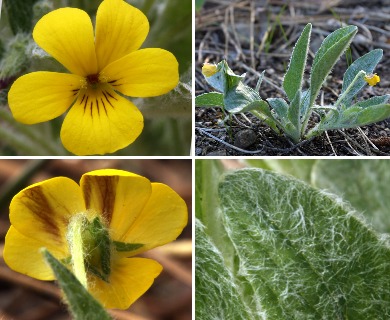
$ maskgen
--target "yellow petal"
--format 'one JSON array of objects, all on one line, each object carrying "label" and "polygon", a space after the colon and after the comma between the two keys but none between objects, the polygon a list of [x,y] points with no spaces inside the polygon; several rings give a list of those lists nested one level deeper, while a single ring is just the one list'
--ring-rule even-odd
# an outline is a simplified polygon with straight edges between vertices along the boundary
[{"label": "yellow petal", "polygon": [[106,0],[101,3],[97,12],[96,25],[96,52],[98,61],[99,71],[112,62],[139,48],[144,41],[149,31],[149,24],[147,18],[141,11],[122,0]]},{"label": "yellow petal", "polygon": [[202,74],[207,77],[209,77],[213,75],[217,72],[217,66],[215,64],[205,63],[204,64],[202,68]]},{"label": "yellow petal", "polygon": [[92,24],[90,18],[87,13],[81,10],[73,8],[61,8],[48,13],[39,20],[36,25],[33,32],[33,37],[37,44],[67,68],[71,72],[83,76],[98,73],[94,41],[94,37]]},{"label": "yellow petal", "polygon": [[153,283],[155,278],[161,273],[162,267],[160,264],[153,260],[141,258],[125,258],[113,261],[111,268],[111,275],[108,283],[96,277],[92,276],[92,284],[90,288],[90,291],[94,297],[100,301],[106,308],[111,308],[126,309],[143,294],[148,290]]},{"label": "yellow petal", "polygon": [[143,128],[143,116],[133,103],[115,93],[108,87],[103,89],[89,89],[84,92],[80,92],[79,97],[66,116],[61,131],[61,139],[66,149],[77,155],[86,155],[112,153],[129,145],[139,136]]},{"label": "yellow petal", "polygon": [[376,73],[374,74],[370,74],[365,76],[364,79],[370,86],[374,86],[378,83],[380,82],[380,78]]},{"label": "yellow petal", "polygon": [[4,259],[8,266],[12,269],[18,272],[40,280],[54,280],[55,278],[49,266],[45,261],[40,251],[41,248],[45,247],[58,259],[64,259],[69,256],[68,252],[57,246],[52,245],[50,241],[42,242],[26,236],[20,233],[12,226],[11,226],[5,238]]},{"label": "yellow petal", "polygon": [[11,111],[17,121],[27,124],[32,124],[50,120],[57,117],[65,112],[71,105],[76,98],[79,89],[84,80],[80,76],[69,74],[49,72],[34,72],[23,76],[17,79],[13,84],[8,95],[8,100]]},{"label": "yellow petal", "polygon": [[[167,243],[173,241],[179,236],[183,229],[187,225],[188,219],[188,213],[186,205],[183,199],[174,191],[166,185],[158,183],[152,183],[152,194],[142,212],[131,225],[126,234],[125,238],[120,241],[127,243],[141,243],[145,246],[131,252],[131,255],[133,255]],[[126,255],[126,252],[122,252],[121,255]]]},{"label": "yellow petal", "polygon": [[111,235],[114,239],[120,241],[129,227],[141,212],[148,200],[151,194],[151,185],[149,180],[141,176],[131,173],[119,170],[96,170],[83,175],[81,179],[80,184],[84,197],[87,208],[92,210],[103,216],[106,223],[110,225]]},{"label": "yellow petal", "polygon": [[178,63],[173,54],[163,49],[150,48],[136,51],[125,56],[109,65],[100,73],[109,80],[114,89],[126,95],[136,97],[149,97],[161,95],[166,93],[173,89],[177,85],[179,80]]},{"label": "yellow petal", "polygon": [[76,213],[85,211],[85,208],[80,187],[73,180],[63,177],[58,177],[34,184],[20,191],[12,200],[10,206],[10,220],[12,225],[21,233],[25,236],[50,245],[55,245],[61,248],[65,248],[66,244],[66,235],[69,219]]}]

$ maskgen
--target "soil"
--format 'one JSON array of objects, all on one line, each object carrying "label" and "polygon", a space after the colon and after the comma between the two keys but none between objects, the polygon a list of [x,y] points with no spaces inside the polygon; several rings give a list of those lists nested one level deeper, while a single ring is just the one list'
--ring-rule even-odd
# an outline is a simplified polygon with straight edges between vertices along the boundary
[{"label": "soil", "polygon": [[[306,87],[312,60],[322,41],[329,33],[346,24],[355,24],[359,30],[352,43],[349,52],[353,61],[373,49],[380,48],[384,50],[384,56],[374,72],[381,76],[381,82],[375,87],[365,87],[358,100],[389,93],[390,78],[386,72],[390,65],[390,1],[320,1],[316,0],[304,1],[242,1],[208,0],[196,15],[196,73],[196,95],[214,90],[206,84],[200,70],[204,62],[217,63],[225,58],[231,69],[237,74],[246,73],[245,84],[255,88],[260,73],[265,69],[265,76],[260,91],[261,98],[276,97],[285,97],[281,86],[293,47],[303,28],[309,21],[313,24],[307,69],[305,73],[306,81],[303,86]],[[370,125],[358,128],[329,131],[312,139],[295,144],[286,136],[277,134],[259,119],[248,113],[234,115],[229,119],[220,108],[195,108],[195,155],[200,156],[377,156],[390,155],[390,119]],[[316,103],[326,105],[335,101],[341,89],[343,75],[348,65],[344,54],[328,77]],[[237,137],[243,130],[251,130],[256,134],[250,145],[243,148],[238,147]],[[319,116],[314,113],[308,124],[312,126],[319,121]]]}]

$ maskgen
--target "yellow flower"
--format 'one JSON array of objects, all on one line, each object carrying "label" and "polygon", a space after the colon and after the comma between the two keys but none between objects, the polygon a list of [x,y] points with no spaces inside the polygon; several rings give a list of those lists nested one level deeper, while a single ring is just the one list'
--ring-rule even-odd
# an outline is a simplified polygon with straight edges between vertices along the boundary
[{"label": "yellow flower", "polygon": [[205,63],[204,64],[202,68],[202,73],[205,77],[209,77],[213,75],[217,72],[217,66],[215,64]]},{"label": "yellow flower", "polygon": [[[10,205],[10,216],[11,226],[6,236],[4,251],[4,260],[13,270],[41,280],[53,280],[54,276],[39,250],[44,247],[59,260],[65,263],[72,261],[72,236],[74,221],[82,220],[81,236],[85,251],[83,265],[86,269],[86,286],[90,293],[106,307],[126,309],[149,288],[162,269],[161,265],[152,259],[136,258],[132,256],[175,240],[187,223],[188,216],[185,202],[168,186],[158,183],[152,183],[144,177],[120,170],[107,169],[93,171],[83,175],[79,185],[72,180],[64,177],[53,178],[27,187],[15,196]],[[108,239],[108,250],[96,250],[100,245],[101,239]],[[91,230],[100,230],[101,235],[100,240],[91,238]]]},{"label": "yellow flower", "polygon": [[378,83],[380,82],[380,78],[376,73],[374,74],[369,74],[364,77],[364,79],[370,86],[374,86]]},{"label": "yellow flower", "polygon": [[150,97],[165,94],[174,88],[178,82],[178,64],[176,58],[168,51],[156,48],[139,49],[146,37],[149,30],[149,24],[146,17],[141,11],[121,0],[104,0],[100,5],[97,12],[95,33],[89,16],[84,11],[73,8],[63,8],[55,10],[42,17],[34,28],[33,37],[37,44],[69,70],[71,74],[52,72],[34,72],[23,76],[16,80],[10,90],[8,98],[10,108],[16,120],[26,124],[33,124],[50,120],[59,116],[72,106],[66,116],[61,129],[61,139],[66,149],[77,155],[103,154],[113,152],[129,145],[139,136],[143,128],[143,116],[134,104],[119,94],[136,97]]}]

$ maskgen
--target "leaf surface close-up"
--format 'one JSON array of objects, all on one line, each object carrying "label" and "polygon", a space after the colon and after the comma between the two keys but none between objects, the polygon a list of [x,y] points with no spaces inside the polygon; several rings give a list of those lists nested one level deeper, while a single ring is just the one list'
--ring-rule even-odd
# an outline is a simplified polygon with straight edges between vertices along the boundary
[{"label": "leaf surface close-up", "polygon": [[[288,176],[260,169],[243,169],[223,175],[218,187],[221,230],[228,236],[227,244],[232,250],[223,252],[223,240],[216,245],[215,238],[201,222],[196,229],[196,311],[215,316],[218,308],[224,308],[218,298],[233,303],[238,293],[240,298],[234,311],[241,310],[241,314],[248,314],[251,319],[383,319],[390,317],[390,250],[388,237],[374,231],[361,214],[353,209],[350,204],[339,197]],[[319,177],[323,171],[319,166],[330,162],[307,163],[306,169],[312,168],[312,179],[317,174],[316,182],[325,188],[325,181],[332,181],[332,177],[326,178],[320,183]],[[202,221],[207,213],[203,212]],[[230,281],[230,286],[225,285]]]}]

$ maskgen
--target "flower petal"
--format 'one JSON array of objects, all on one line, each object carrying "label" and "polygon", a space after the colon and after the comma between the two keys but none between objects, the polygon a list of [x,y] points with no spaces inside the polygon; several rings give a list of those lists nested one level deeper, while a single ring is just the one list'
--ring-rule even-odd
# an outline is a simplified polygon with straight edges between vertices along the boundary
[{"label": "flower petal", "polygon": [[107,66],[101,73],[104,76],[109,80],[114,89],[126,95],[136,97],[149,97],[161,95],[166,93],[173,89],[177,85],[179,80],[178,63],[173,54],[163,49],[151,48],[136,51],[129,54]]},{"label": "flower petal", "polygon": [[98,61],[99,71],[112,62],[139,48],[144,41],[149,31],[149,24],[147,18],[141,11],[122,0],[106,0],[101,3],[97,12],[96,25],[96,52]]},{"label": "flower petal", "polygon": [[42,242],[26,236],[17,231],[13,226],[11,226],[5,238],[4,259],[7,264],[11,269],[34,278],[41,280],[54,280],[55,278],[51,269],[44,259],[40,251],[41,248],[45,247],[58,259],[64,259],[68,257],[68,252],[61,249],[64,248],[53,245],[50,241]]},{"label": "flower petal", "polygon": [[33,31],[33,37],[37,44],[67,68],[71,72],[83,76],[98,73],[94,41],[93,27],[90,18],[86,12],[75,8],[62,8],[53,11],[43,16],[37,23]]},{"label": "flower petal", "polygon": [[99,300],[106,308],[111,308],[126,309],[143,294],[148,290],[153,283],[154,279],[161,273],[162,267],[159,263],[150,259],[138,258],[120,259],[114,261],[111,267],[110,283],[108,283],[96,277],[93,277],[93,282],[89,290],[95,298]]},{"label": "flower petal", "polygon": [[79,89],[84,81],[82,77],[76,75],[51,72],[34,72],[20,77],[13,84],[9,92],[8,97],[9,105],[13,115],[17,121],[27,124],[32,124],[50,120],[57,117],[65,112],[71,105],[76,98]]},{"label": "flower petal", "polygon": [[[183,229],[187,225],[188,219],[188,213],[186,205],[183,199],[174,191],[166,185],[158,183],[152,183],[152,194],[142,212],[131,225],[122,241],[126,243],[141,243],[145,245],[140,248],[130,252],[132,256],[158,246],[165,244],[174,240],[179,236]],[[121,255],[125,255],[127,252],[122,252]]]},{"label": "flower petal", "polygon": [[149,180],[141,176],[129,172],[118,170],[96,170],[83,175],[80,181],[80,185],[84,196],[86,207],[94,211],[103,216],[106,223],[110,226],[111,232],[111,236],[115,240],[120,240],[136,217],[141,213],[151,194],[151,185]]},{"label": "flower petal", "polygon": [[63,248],[67,247],[66,240],[66,233],[69,220],[74,214],[85,211],[84,203],[80,187],[73,180],[63,177],[58,177],[34,184],[20,191],[12,200],[10,206],[10,220],[15,229],[25,236],[38,241]]},{"label": "flower petal", "polygon": [[77,155],[86,155],[112,153],[129,145],[139,136],[143,128],[143,116],[133,103],[120,96],[107,87],[103,90],[88,89],[84,93],[80,92],[79,97],[66,116],[61,131],[61,139],[66,149]]}]

